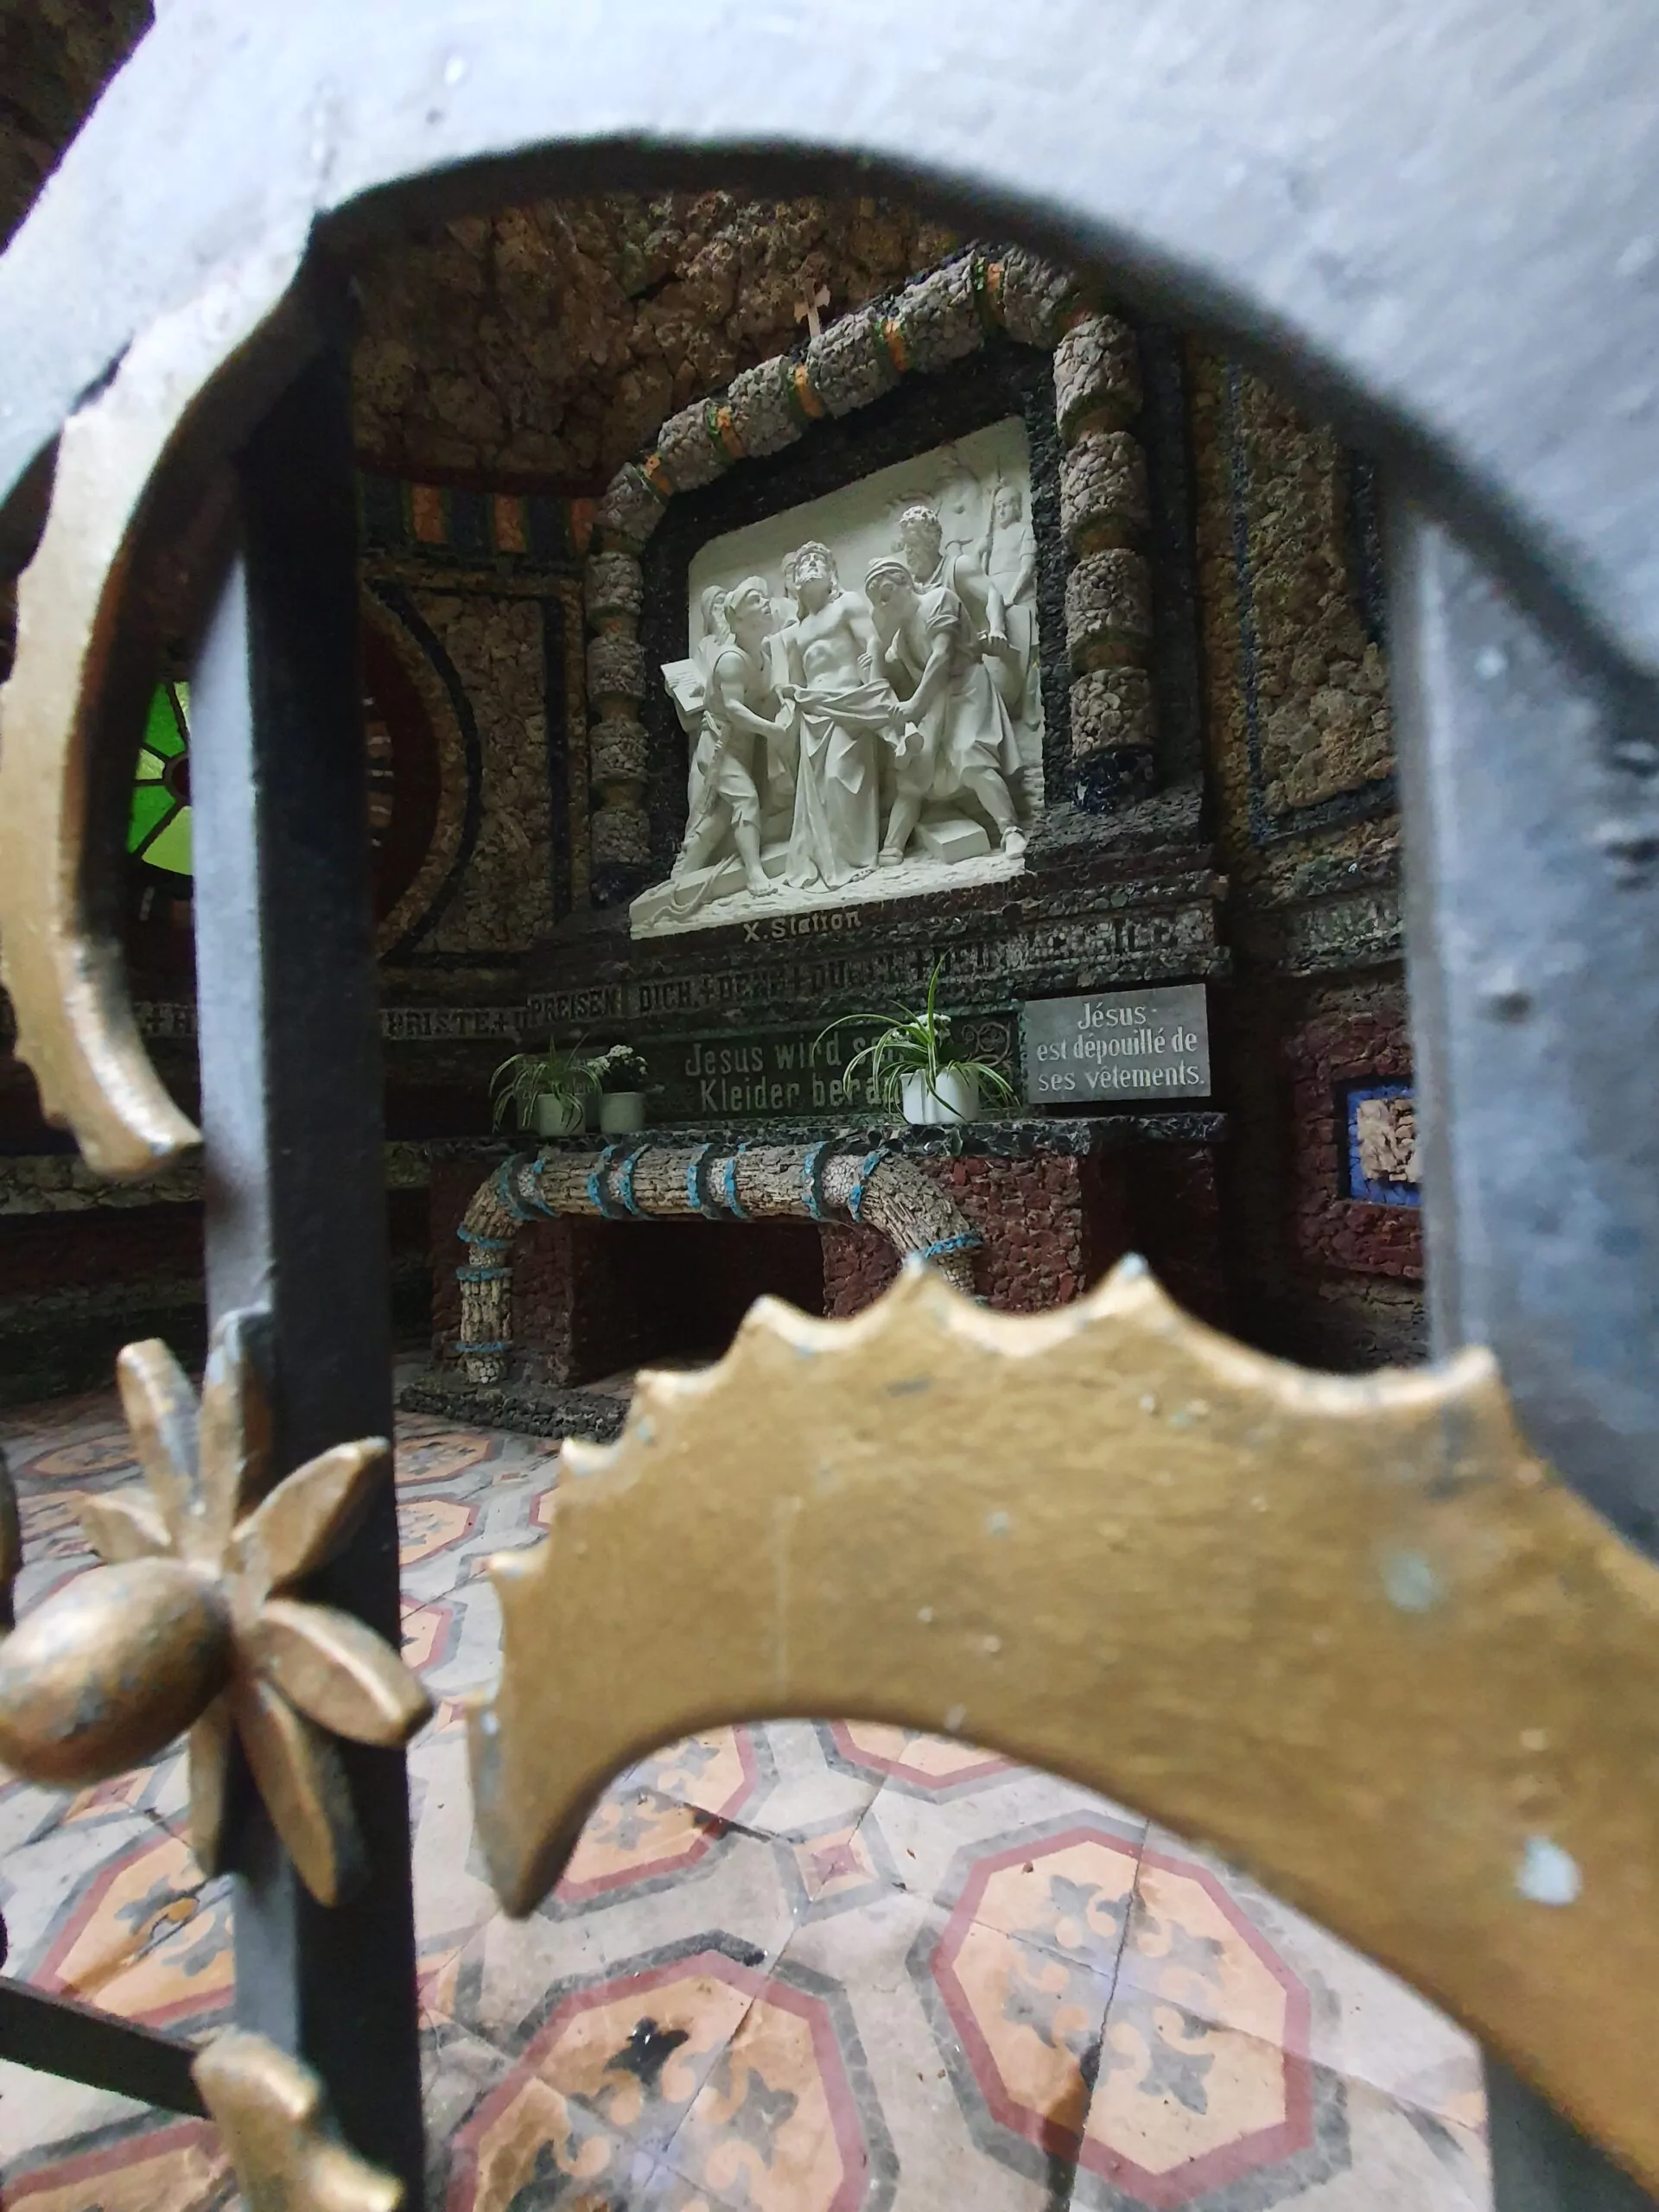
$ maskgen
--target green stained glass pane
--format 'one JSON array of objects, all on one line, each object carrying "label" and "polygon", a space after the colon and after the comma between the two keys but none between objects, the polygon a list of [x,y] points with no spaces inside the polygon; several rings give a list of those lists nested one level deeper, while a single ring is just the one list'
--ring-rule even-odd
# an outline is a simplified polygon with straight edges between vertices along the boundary
[{"label": "green stained glass pane", "polygon": [[[150,719],[143,724],[143,741],[152,752],[159,752],[164,761],[170,761],[175,752],[183,752],[183,733],[179,728],[179,715],[175,715],[167,684],[162,683],[150,702]],[[179,696],[179,712],[188,712],[190,705],[190,686],[187,683],[174,683]]]},{"label": "green stained glass pane", "polygon": [[192,827],[188,793],[188,686],[183,683],[160,684],[152,696],[136,770],[127,849],[162,871],[188,880],[193,874]]},{"label": "green stained glass pane", "polygon": [[138,852],[169,813],[174,804],[171,796],[156,785],[142,785],[134,791],[128,842],[129,852]]},{"label": "green stained glass pane", "polygon": [[156,867],[182,876],[189,876],[193,871],[191,808],[185,804],[161,830],[144,851],[143,857]]}]

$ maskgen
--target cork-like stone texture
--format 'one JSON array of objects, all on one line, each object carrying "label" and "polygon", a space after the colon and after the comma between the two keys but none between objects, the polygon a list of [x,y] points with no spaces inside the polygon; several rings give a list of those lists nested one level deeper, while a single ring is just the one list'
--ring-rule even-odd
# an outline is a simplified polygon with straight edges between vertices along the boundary
[{"label": "cork-like stone texture", "polygon": [[658,433],[657,452],[677,492],[691,492],[714,480],[729,466],[731,458],[711,435],[706,404],[700,399],[671,416]]},{"label": "cork-like stone texture", "polygon": [[1152,749],[1155,722],[1151,679],[1146,670],[1120,665],[1090,671],[1077,678],[1071,687],[1072,758],[1079,762],[1098,754],[1133,748]]},{"label": "cork-like stone texture", "polygon": [[594,531],[601,545],[637,553],[644,549],[663,518],[665,501],[652,488],[638,468],[631,464],[619,470],[595,505]]},{"label": "cork-like stone texture", "polygon": [[1002,256],[1000,294],[1001,318],[1008,335],[1017,341],[1046,350],[1056,346],[1077,308],[1082,287],[1076,273],[1018,246]]},{"label": "cork-like stone texture", "polygon": [[590,775],[595,787],[619,781],[644,781],[648,771],[648,736],[640,722],[620,717],[596,721],[590,732]]},{"label": "cork-like stone texture", "polygon": [[838,417],[849,415],[873,403],[897,384],[900,373],[881,337],[880,321],[874,315],[849,315],[826,327],[809,347],[808,364],[813,389],[829,415]]},{"label": "cork-like stone texture", "polygon": [[590,828],[593,861],[596,868],[602,866],[642,866],[650,857],[650,829],[648,817],[642,806],[624,804],[602,806],[591,817]]},{"label": "cork-like stone texture", "polygon": [[1077,674],[1141,655],[1150,644],[1152,628],[1150,573],[1144,557],[1129,549],[1113,548],[1084,556],[1072,569],[1066,583],[1066,636],[1071,664]]},{"label": "cork-like stone texture", "polygon": [[375,251],[359,264],[365,321],[356,354],[356,435],[360,450],[394,473],[525,474],[600,488],[629,457],[649,447],[669,416],[761,361],[787,352],[806,334],[795,309],[804,295],[830,289],[826,319],[883,294],[944,258],[956,240],[913,210],[881,200],[755,200],[719,191],[540,203],[436,226],[422,236]]},{"label": "cork-like stone texture", "polygon": [[523,950],[552,925],[550,850],[552,831],[547,762],[547,697],[541,607],[536,601],[430,592],[414,594],[421,617],[441,645],[465,690],[477,723],[482,766],[477,829],[467,868],[442,917],[423,939],[423,949],[435,953]]},{"label": "cork-like stone texture", "polygon": [[620,632],[604,632],[588,639],[587,656],[588,690],[593,701],[618,700],[637,702],[645,696],[647,683],[645,659],[637,639]]},{"label": "cork-like stone texture", "polygon": [[1062,459],[1060,478],[1062,534],[1074,556],[1141,541],[1148,525],[1150,505],[1146,458],[1140,441],[1127,430],[1093,429],[1084,433]]},{"label": "cork-like stone texture", "polygon": [[1369,793],[1391,774],[1393,756],[1385,652],[1360,587],[1354,464],[1329,429],[1308,422],[1269,384],[1197,347],[1190,356],[1198,576],[1209,696],[1207,717],[1224,842],[1242,851],[1276,826],[1294,827],[1299,812]]},{"label": "cork-like stone texture", "polygon": [[972,257],[962,257],[933,271],[907,290],[895,312],[901,329],[904,354],[912,372],[934,373],[976,351],[985,340],[985,327],[975,289]]},{"label": "cork-like stone texture", "polygon": [[775,357],[740,372],[732,381],[726,396],[734,437],[746,455],[758,460],[780,451],[803,436],[805,425],[804,418],[791,399],[790,384],[791,364]]},{"label": "cork-like stone texture", "polygon": [[638,620],[645,597],[643,575],[638,558],[623,552],[602,552],[591,555],[584,569],[584,604],[588,620],[598,629],[631,626]]},{"label": "cork-like stone texture", "polygon": [[1063,333],[1054,348],[1057,416],[1064,440],[1069,444],[1089,428],[1122,425],[1141,410],[1143,397],[1140,353],[1134,330],[1110,315],[1100,314],[1083,317]]}]

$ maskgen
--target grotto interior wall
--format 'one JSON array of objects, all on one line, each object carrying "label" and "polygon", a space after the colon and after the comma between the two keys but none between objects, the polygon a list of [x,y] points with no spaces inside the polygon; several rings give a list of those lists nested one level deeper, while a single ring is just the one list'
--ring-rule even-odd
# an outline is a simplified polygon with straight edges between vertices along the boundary
[{"label": "grotto interior wall", "polygon": [[1219,1010],[1218,1055],[1233,1132],[1223,1166],[1230,1276],[1241,1329],[1268,1350],[1339,1370],[1425,1356],[1421,1236],[1414,1158],[1395,1159],[1396,1176],[1367,1179],[1358,1172],[1365,1113],[1391,1116],[1409,1136],[1411,1060],[1402,951],[1399,845],[1376,486],[1367,467],[1263,380],[1211,352],[1194,348],[1191,383],[1199,596],[1204,629],[1209,783],[1233,970]]},{"label": "grotto interior wall", "polygon": [[[882,300],[960,246],[915,210],[874,200],[760,202],[720,192],[533,206],[440,226],[379,251],[358,271],[364,319],[355,363],[365,624],[423,715],[437,784],[427,853],[380,933],[389,1185],[400,1313],[411,1335],[425,1325],[428,1188],[435,1163],[483,1135],[488,1072],[506,1051],[572,1019],[556,986],[592,953],[622,961],[613,922],[595,912],[585,575],[605,489],[676,417],[761,363],[802,351],[801,303],[827,291],[826,321]],[[1155,472],[1179,448],[1179,498],[1160,493],[1141,546],[1154,575],[1150,619],[1162,638],[1157,797],[1119,772],[1092,790],[1096,820],[1063,862],[1080,886],[1141,872],[1211,882],[1211,947],[1190,969],[1211,976],[1217,1096],[1229,1134],[1212,1158],[1220,1285],[1165,1261],[1173,1287],[1271,1350],[1344,1367],[1420,1351],[1421,1240],[1411,1184],[1355,1181],[1352,1119],[1365,1097],[1397,1100],[1409,1091],[1384,626],[1371,482],[1326,429],[1304,421],[1270,386],[1200,346],[1171,343],[1146,381]],[[200,1341],[200,1191],[190,1170],[121,1194],[97,1191],[36,1114],[27,1071],[0,1058],[0,1390],[23,1395],[93,1379],[134,1330]],[[21,102],[0,121],[0,221],[10,227],[143,16],[56,3],[48,53],[14,7],[0,11],[0,51]],[[193,1006],[181,919],[135,934],[135,995],[158,1063],[187,1105],[194,1095]],[[1107,740],[1120,740],[1144,653],[1092,671]],[[1141,1178],[1142,1217],[1171,1220],[1191,1199],[1173,1153]]]}]

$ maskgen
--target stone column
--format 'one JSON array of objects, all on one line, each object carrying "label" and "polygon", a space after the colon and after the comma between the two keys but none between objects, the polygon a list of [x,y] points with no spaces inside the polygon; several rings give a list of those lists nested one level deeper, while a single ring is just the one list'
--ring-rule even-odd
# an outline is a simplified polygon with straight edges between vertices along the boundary
[{"label": "stone column", "polygon": [[589,714],[589,779],[595,804],[589,824],[595,904],[632,895],[644,880],[650,859],[649,821],[643,803],[646,780],[646,739],[639,716],[647,677],[637,632],[643,599],[643,575],[638,557],[632,550],[614,550],[590,556],[585,572],[585,603],[590,633],[586,653]]},{"label": "stone column", "polygon": [[1061,442],[1061,530],[1072,562],[1066,588],[1067,648],[1071,675],[1071,714],[1074,795],[1079,806],[1100,813],[1148,793],[1154,785],[1154,702],[1147,665],[1152,641],[1150,571],[1142,550],[1149,512],[1145,453],[1131,428],[1142,403],[1136,334],[1107,314],[1091,314],[1074,321],[1058,341],[1054,359],[1057,414]]}]

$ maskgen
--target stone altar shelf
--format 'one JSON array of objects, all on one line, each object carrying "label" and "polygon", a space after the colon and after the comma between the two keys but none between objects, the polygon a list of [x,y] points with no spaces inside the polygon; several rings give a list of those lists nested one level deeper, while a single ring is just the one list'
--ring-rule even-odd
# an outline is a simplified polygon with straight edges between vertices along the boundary
[{"label": "stone altar shelf", "polygon": [[[868,1305],[896,1274],[902,1249],[965,1227],[976,1242],[944,1259],[988,1305],[1002,1311],[1038,1311],[1076,1298],[1129,1249],[1142,1252],[1173,1295],[1205,1319],[1225,1321],[1214,1151],[1226,1132],[1225,1116],[1206,1110],[983,1122],[950,1131],[861,1123],[763,1122],[658,1128],[613,1148],[592,1196],[602,1148],[588,1137],[543,1147],[550,1185],[574,1194],[579,1211],[515,1222],[512,1209],[489,1226],[505,1249],[463,1250],[456,1235],[493,1173],[512,1158],[502,1146],[480,1145],[434,1163],[431,1188],[434,1350],[429,1365],[402,1383],[404,1408],[550,1435],[615,1433],[627,1402],[615,1378],[642,1364],[717,1357],[754,1297],[771,1292],[808,1311],[844,1317]],[[466,1354],[458,1274],[500,1265],[511,1271],[499,1356]],[[902,1167],[904,1232],[873,1203],[861,1223],[846,1217],[848,1190],[874,1153]],[[721,1186],[734,1187],[747,1208],[764,1154],[784,1217],[738,1218],[721,1206]],[[639,1142],[646,1144],[629,1192],[649,1217],[629,1217],[616,1178]],[[690,1211],[688,1160],[699,1155],[700,1193],[718,1220]],[[796,1201],[804,1174],[817,1179],[819,1217]],[[728,1185],[722,1162],[741,1158],[742,1185]],[[651,1198],[682,1216],[671,1220],[649,1211]],[[523,1168],[512,1188],[533,1189]]]}]

